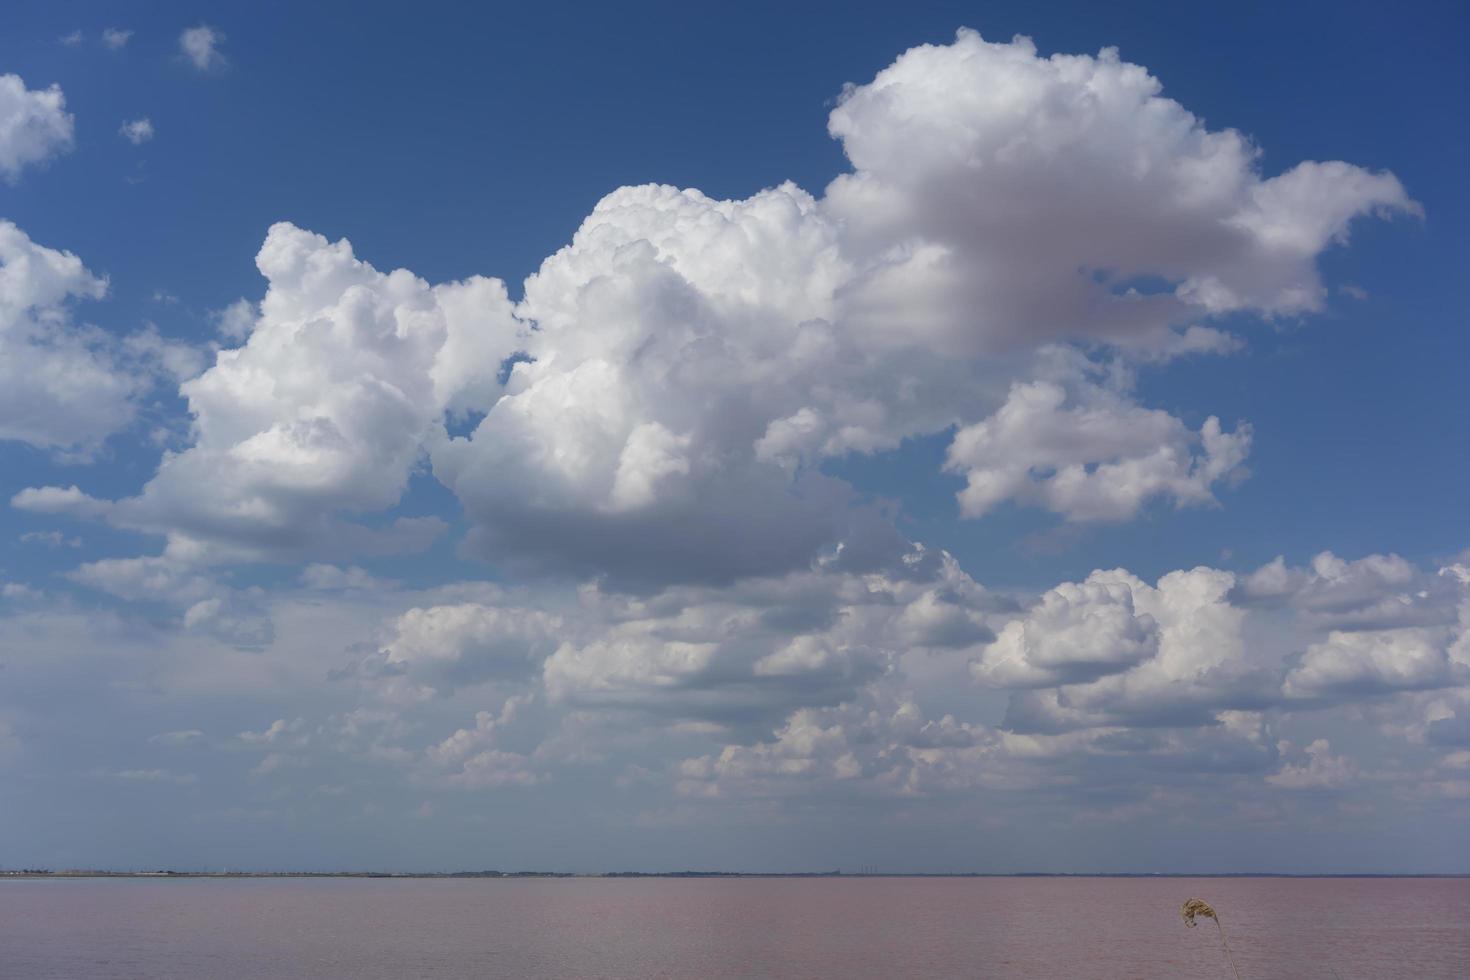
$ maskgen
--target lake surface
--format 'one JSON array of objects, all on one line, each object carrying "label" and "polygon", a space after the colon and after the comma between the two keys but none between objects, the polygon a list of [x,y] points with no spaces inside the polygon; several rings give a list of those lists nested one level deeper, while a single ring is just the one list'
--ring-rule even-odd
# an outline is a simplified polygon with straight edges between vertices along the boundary
[{"label": "lake surface", "polygon": [[354,879],[236,880],[150,879],[0,880],[0,976],[10,980],[105,978],[573,978],[817,978],[980,977],[1013,978],[1230,978],[1213,922],[1186,929],[1178,909],[1187,898],[1202,897],[1220,911],[1242,980],[1269,978],[1470,978],[1470,879],[748,879]]}]

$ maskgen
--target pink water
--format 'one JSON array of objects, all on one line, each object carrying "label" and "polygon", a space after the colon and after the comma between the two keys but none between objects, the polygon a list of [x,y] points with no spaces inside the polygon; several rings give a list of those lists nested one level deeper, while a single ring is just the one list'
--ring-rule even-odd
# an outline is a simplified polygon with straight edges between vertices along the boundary
[{"label": "pink water", "polygon": [[1201,897],[1220,910],[1242,980],[1273,978],[1470,978],[1470,879],[848,879],[194,880],[0,880],[0,976],[10,980],[65,978],[529,978],[827,978],[969,977],[1024,978],[1231,978],[1214,924],[1186,929],[1177,910],[1186,898]]}]

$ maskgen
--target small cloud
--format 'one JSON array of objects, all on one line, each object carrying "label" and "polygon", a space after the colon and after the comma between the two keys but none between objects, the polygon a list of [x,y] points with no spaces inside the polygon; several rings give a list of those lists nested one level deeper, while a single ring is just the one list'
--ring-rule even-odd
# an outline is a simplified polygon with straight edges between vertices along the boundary
[{"label": "small cloud", "polygon": [[[22,169],[28,165],[39,165],[73,149],[74,117],[65,110],[65,97],[59,85],[54,84],[46,89],[27,90],[24,80],[17,74],[0,73],[0,180],[13,184],[18,180]],[[33,245],[22,233],[20,241],[28,249]],[[91,278],[84,270],[80,270],[82,277]],[[77,292],[69,287],[68,292]]]},{"label": "small cloud", "polygon": [[372,590],[390,586],[394,583],[378,579],[357,565],[343,568],[328,564],[314,563],[307,566],[300,575],[300,582],[308,588],[321,591],[356,590]]},{"label": "small cloud", "polygon": [[81,540],[75,537],[67,538],[59,531],[35,531],[21,534],[18,539],[23,543],[33,543],[55,548],[65,546],[73,548],[81,547]]},{"label": "small cloud", "polygon": [[78,518],[100,518],[109,513],[112,507],[112,502],[89,496],[73,484],[69,487],[47,486],[22,489],[11,498],[11,506],[16,509],[36,513],[61,514]]},{"label": "small cloud", "polygon": [[1370,295],[1367,290],[1360,286],[1348,283],[1338,287],[1339,291],[1352,299],[1359,301],[1366,301]]},{"label": "small cloud", "polygon": [[68,34],[58,38],[58,42],[64,46],[73,47],[80,45],[83,39],[83,35],[80,30],[76,30]]},{"label": "small cloud", "polygon": [[[1265,777],[1268,783],[1288,790],[1335,790],[1343,788],[1356,781],[1358,774],[1356,766],[1344,756],[1335,756],[1330,753],[1330,742],[1325,739],[1317,739],[1305,748],[1305,761],[1300,764],[1284,763],[1279,771]],[[1283,754],[1290,749],[1290,744],[1283,742],[1277,745]]]},{"label": "small cloud", "polygon": [[152,296],[153,302],[163,305],[175,305],[180,301],[178,296],[164,289],[156,289]]},{"label": "small cloud", "polygon": [[41,598],[42,593],[24,584],[11,582],[0,585],[0,599],[15,601],[29,601]]},{"label": "small cloud", "polygon": [[170,783],[178,785],[190,785],[197,782],[197,775],[190,773],[176,774],[169,771],[160,769],[138,770],[120,770],[112,774],[115,779],[129,782],[152,783]]},{"label": "small cloud", "polygon": [[241,298],[224,308],[211,313],[211,318],[215,323],[218,331],[222,337],[232,341],[243,341],[251,333],[257,318],[256,307],[248,300]]},{"label": "small cloud", "polygon": [[236,736],[242,741],[252,744],[271,744],[288,740],[293,740],[302,745],[309,740],[309,736],[301,734],[306,726],[305,720],[299,717],[292,720],[278,719],[262,731],[243,731]]},{"label": "small cloud", "polygon": [[154,126],[149,118],[146,117],[126,122],[120,127],[120,134],[134,145],[140,145],[152,139],[155,134]]},{"label": "small cloud", "polygon": [[107,28],[102,32],[102,40],[105,47],[112,50],[123,49],[135,32],[129,29]]},{"label": "small cloud", "polygon": [[186,29],[180,34],[179,43],[183,55],[200,71],[209,71],[223,68],[227,62],[225,58],[218,48],[226,39],[223,33],[207,24]]},{"label": "small cloud", "polygon": [[148,738],[148,743],[172,746],[181,746],[201,741],[204,737],[204,733],[197,729],[191,729],[160,733]]}]

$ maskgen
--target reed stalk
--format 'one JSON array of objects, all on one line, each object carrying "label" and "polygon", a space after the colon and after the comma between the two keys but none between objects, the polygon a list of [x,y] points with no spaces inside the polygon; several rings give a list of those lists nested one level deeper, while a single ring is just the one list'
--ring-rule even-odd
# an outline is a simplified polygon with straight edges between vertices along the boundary
[{"label": "reed stalk", "polygon": [[1209,918],[1215,921],[1227,959],[1236,980],[1240,980],[1240,975],[1228,945],[1228,941],[1219,914],[1206,902],[1200,899],[1192,898],[1185,902],[1181,911],[1182,916],[1187,927],[1193,928],[1197,925],[1196,918]]}]

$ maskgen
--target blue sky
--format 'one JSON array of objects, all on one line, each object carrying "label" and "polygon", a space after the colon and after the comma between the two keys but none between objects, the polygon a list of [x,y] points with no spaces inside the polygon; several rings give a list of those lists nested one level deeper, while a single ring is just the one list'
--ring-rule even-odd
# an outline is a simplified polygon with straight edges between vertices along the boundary
[{"label": "blue sky", "polygon": [[[1448,4],[1216,8],[1018,4],[475,7],[19,4],[0,33],[0,104],[0,345],[0,587],[0,765],[8,770],[0,864],[311,866],[799,867],[865,863],[920,870],[1467,870],[1464,846],[1442,829],[1470,796],[1470,529],[1460,268],[1466,263],[1463,14]],[[1217,849],[1201,852],[1188,821],[1209,820]]]}]

